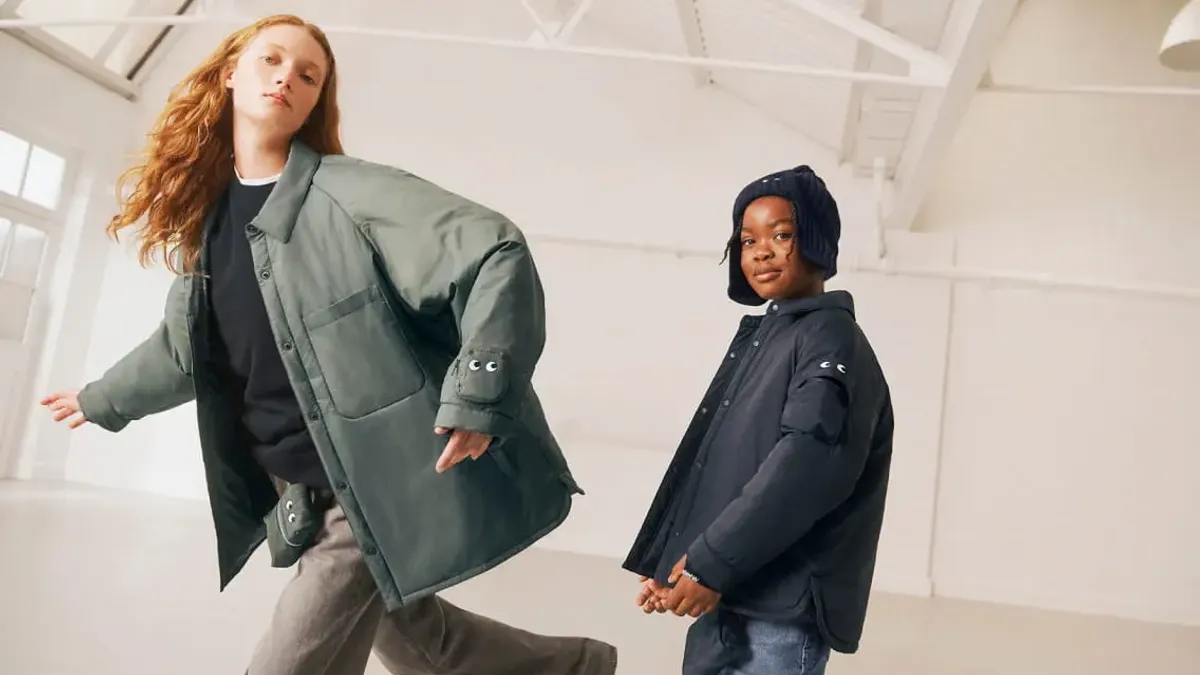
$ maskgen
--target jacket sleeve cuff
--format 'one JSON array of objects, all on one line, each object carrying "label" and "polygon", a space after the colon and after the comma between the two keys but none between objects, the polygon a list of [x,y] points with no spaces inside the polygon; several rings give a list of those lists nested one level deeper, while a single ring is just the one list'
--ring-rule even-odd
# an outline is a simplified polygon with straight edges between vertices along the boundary
[{"label": "jacket sleeve cuff", "polygon": [[83,416],[91,423],[110,432],[118,432],[128,425],[130,420],[119,414],[108,398],[100,389],[98,383],[94,382],[84,387],[78,394],[78,399]]},{"label": "jacket sleeve cuff", "polygon": [[704,586],[725,595],[737,583],[737,570],[725,561],[707,544],[705,538],[702,534],[688,549],[687,554],[686,569],[696,575]]},{"label": "jacket sleeve cuff", "polygon": [[510,435],[512,421],[506,417],[490,410],[460,405],[455,403],[443,402],[440,406],[435,419],[435,426],[451,429],[460,429],[489,435],[498,438],[503,438]]}]

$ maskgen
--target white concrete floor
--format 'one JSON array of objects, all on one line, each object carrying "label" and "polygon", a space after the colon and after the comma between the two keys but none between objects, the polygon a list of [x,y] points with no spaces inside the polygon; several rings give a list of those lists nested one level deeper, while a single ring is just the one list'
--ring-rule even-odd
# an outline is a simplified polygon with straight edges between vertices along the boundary
[{"label": "white concrete floor", "polygon": [[[271,569],[260,552],[225,594],[217,594],[212,532],[206,504],[72,486],[0,482],[0,580],[0,672],[16,675],[124,675],[146,673],[209,675],[240,672],[271,612],[275,596],[292,572]],[[833,675],[1131,675],[1200,675],[1200,630],[941,599],[930,600],[880,594],[874,598],[861,653],[850,657],[835,655],[828,671]],[[637,582],[612,559],[532,550],[486,575],[445,593],[447,598],[467,608],[534,631],[595,636],[620,648],[620,675],[678,674],[687,619],[665,615],[645,616],[632,604]],[[382,675],[386,672],[373,662],[367,673]]]}]

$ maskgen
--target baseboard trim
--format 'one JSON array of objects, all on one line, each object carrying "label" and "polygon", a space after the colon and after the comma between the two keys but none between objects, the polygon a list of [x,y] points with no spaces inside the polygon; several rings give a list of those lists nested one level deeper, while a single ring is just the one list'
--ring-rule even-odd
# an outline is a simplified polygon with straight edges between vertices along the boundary
[{"label": "baseboard trim", "polygon": [[912,576],[877,574],[872,585],[873,592],[929,598],[933,596],[933,582],[928,576]]},{"label": "baseboard trim", "polygon": [[1105,617],[1176,626],[1200,627],[1200,611],[1190,602],[1178,602],[1174,604],[1132,601],[1106,594],[1096,594],[1089,597],[1078,594],[1060,594],[1008,584],[982,582],[977,579],[939,579],[936,584],[936,595],[940,597],[1010,606],[1022,607],[1054,612]]}]

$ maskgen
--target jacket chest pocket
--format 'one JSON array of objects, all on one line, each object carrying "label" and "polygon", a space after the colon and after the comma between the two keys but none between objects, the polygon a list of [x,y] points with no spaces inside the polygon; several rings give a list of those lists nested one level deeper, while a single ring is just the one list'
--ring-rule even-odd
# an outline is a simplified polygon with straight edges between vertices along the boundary
[{"label": "jacket chest pocket", "polygon": [[339,414],[348,419],[360,418],[410,397],[424,388],[425,375],[407,341],[399,321],[392,312],[379,288],[371,286],[304,317],[304,323],[320,370],[334,407]]}]

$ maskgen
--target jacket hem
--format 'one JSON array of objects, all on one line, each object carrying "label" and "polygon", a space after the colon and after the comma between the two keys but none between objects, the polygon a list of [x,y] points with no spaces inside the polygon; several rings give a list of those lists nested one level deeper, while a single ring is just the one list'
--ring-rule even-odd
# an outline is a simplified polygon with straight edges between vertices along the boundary
[{"label": "jacket hem", "polygon": [[218,592],[223,592],[236,577],[238,576],[252,556],[267,538],[264,527],[256,536],[253,542],[248,546],[246,550],[228,569],[222,570],[220,577]]},{"label": "jacket hem", "polygon": [[488,562],[438,583],[411,593],[401,593],[397,596],[385,595],[384,599],[386,612],[393,612],[416,601],[462,583],[495,568],[524,551],[559,527],[567,519],[572,507],[572,495],[565,493],[564,503],[555,519],[547,525],[510,549],[494,557]]},{"label": "jacket hem", "polygon": [[824,599],[821,592],[819,582],[814,578],[810,583],[810,593],[812,597],[812,602],[817,623],[820,632],[833,651],[845,654],[854,654],[858,649],[859,645],[858,640],[848,641],[840,639],[833,635],[826,620]]}]

